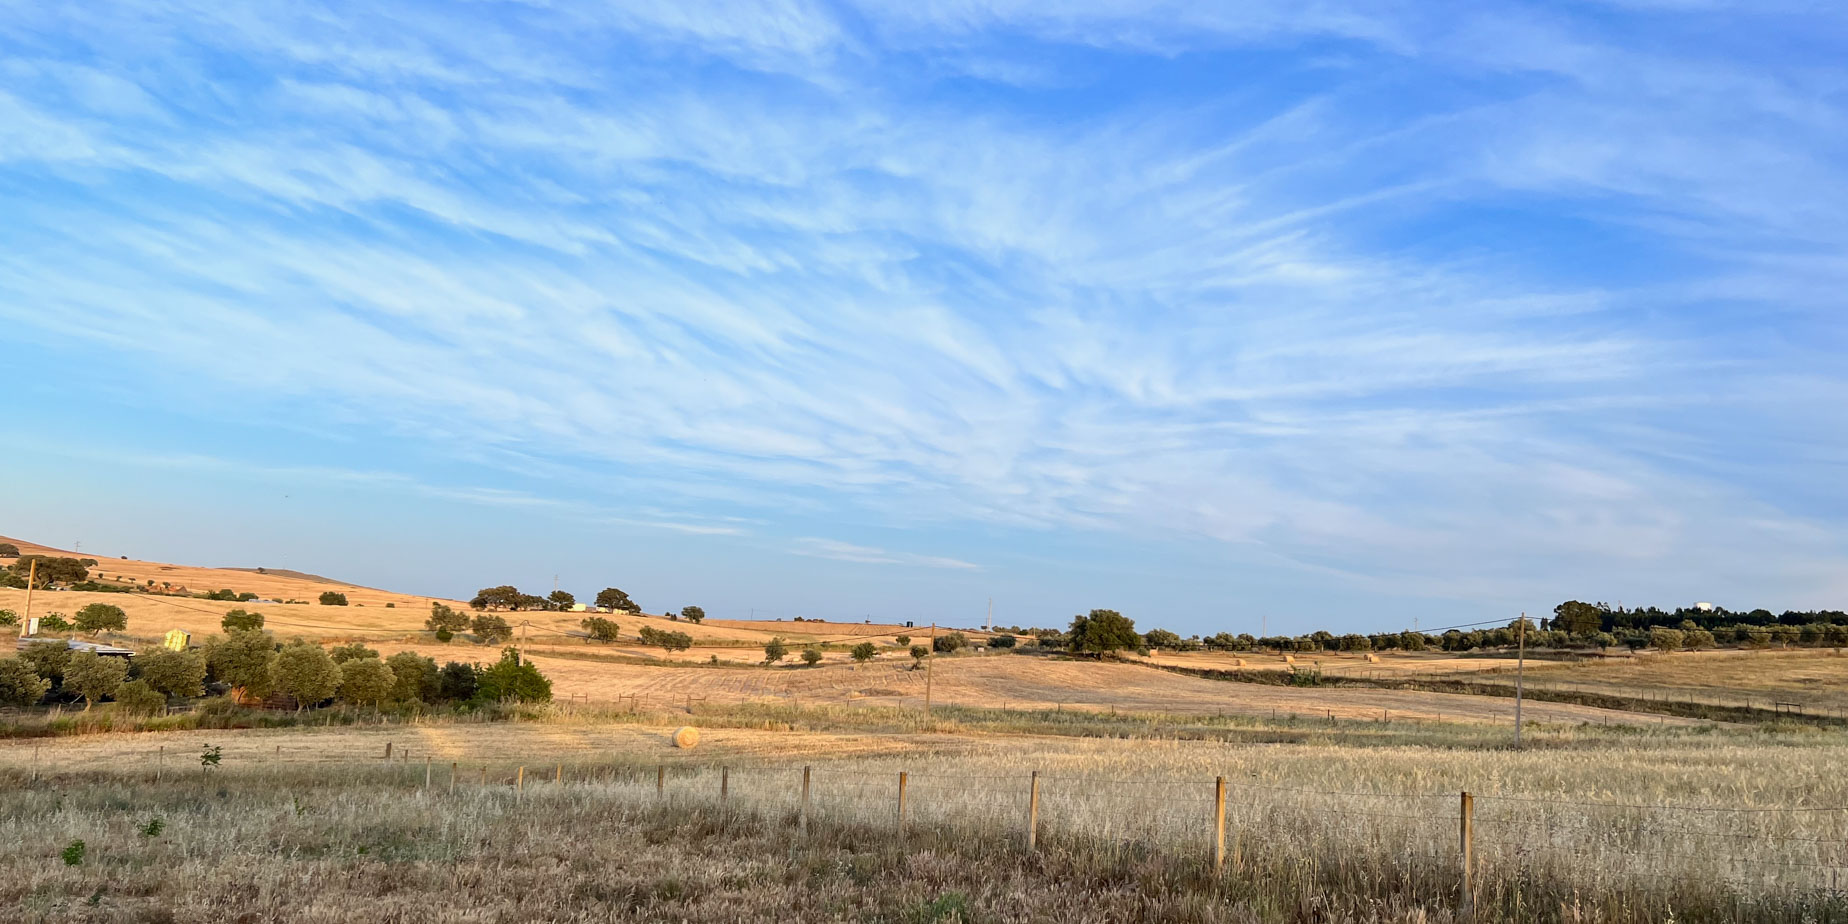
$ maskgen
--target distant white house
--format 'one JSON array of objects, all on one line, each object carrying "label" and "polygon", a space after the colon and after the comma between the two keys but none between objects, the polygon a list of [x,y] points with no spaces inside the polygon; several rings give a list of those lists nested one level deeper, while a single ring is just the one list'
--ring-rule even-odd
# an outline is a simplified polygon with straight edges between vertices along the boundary
[{"label": "distant white house", "polygon": [[1713,603],[1703,601],[1694,604],[1694,608],[1703,612],[1709,612],[1713,611],[1714,607]]}]

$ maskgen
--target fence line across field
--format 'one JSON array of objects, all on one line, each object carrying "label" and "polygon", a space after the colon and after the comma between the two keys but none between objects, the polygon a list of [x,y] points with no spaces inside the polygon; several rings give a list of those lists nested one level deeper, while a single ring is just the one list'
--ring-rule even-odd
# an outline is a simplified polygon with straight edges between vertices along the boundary
[{"label": "fence line across field", "polygon": [[[1789,889],[1843,896],[1837,884],[1848,880],[1848,805],[1771,806],[1622,802],[1510,793],[1340,790],[1270,785],[1235,775],[1168,777],[1045,772],[966,774],[912,768],[896,757],[882,757],[893,769],[881,771],[752,761],[655,764],[460,759],[389,743],[362,755],[264,748],[238,757],[236,774],[312,764],[343,764],[431,794],[511,792],[518,801],[575,788],[637,803],[713,806],[787,824],[801,837],[816,824],[847,825],[901,834],[920,828],[1009,837],[1027,851],[1042,849],[1049,834],[1206,857],[1214,867],[1235,866],[1258,854],[1300,856],[1320,863],[1389,864],[1464,899],[1496,874],[1558,875],[1623,891],[1648,891],[1673,878],[1721,886],[1747,896]],[[150,748],[155,778],[184,779],[190,759]],[[202,767],[193,774],[223,774],[225,767]]]}]

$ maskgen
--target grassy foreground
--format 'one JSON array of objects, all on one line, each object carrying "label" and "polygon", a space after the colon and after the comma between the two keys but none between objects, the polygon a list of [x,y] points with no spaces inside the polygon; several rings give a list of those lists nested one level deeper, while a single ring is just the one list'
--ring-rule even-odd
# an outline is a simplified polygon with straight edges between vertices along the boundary
[{"label": "grassy foreground", "polygon": [[[1544,731],[1530,750],[1488,747],[1448,729],[1420,744],[1389,728],[1360,748],[1336,730],[1256,742],[1252,735],[1291,732],[1226,724],[1223,737],[1139,736],[1126,717],[1093,716],[1077,735],[1051,733],[1057,714],[1035,735],[957,726],[1001,717],[945,715],[936,731],[789,729],[789,724],[848,724],[848,715],[705,715],[706,740],[692,752],[668,748],[660,716],[622,723],[560,709],[529,720],[82,735],[4,743],[0,758],[0,902],[10,921],[122,921],[715,921],[1454,921],[1462,891],[1456,845],[1458,790],[1476,793],[1476,921],[1848,921],[1837,874],[1848,861],[1848,782],[1839,774],[1848,746],[1837,733]],[[1215,776],[1228,780],[1226,863],[1213,870],[1211,824]],[[1035,770],[1040,790],[1039,850],[1026,851],[1025,831]],[[812,767],[807,835],[798,828],[804,766]],[[206,770],[197,759],[208,743],[223,750],[223,765]],[[410,763],[382,761],[386,742],[416,755]],[[896,801],[901,771],[909,785],[902,831]]]}]

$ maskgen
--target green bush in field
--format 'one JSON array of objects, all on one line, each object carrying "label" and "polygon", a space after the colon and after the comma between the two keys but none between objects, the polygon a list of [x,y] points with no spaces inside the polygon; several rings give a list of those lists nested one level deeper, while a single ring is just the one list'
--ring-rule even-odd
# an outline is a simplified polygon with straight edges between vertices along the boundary
[{"label": "green bush in field", "polygon": [[296,640],[277,653],[272,665],[273,688],[296,700],[298,710],[318,704],[334,696],[341,684],[344,669],[319,645]]},{"label": "green bush in field", "polygon": [[582,619],[580,623],[592,640],[601,641],[616,641],[619,637],[619,625],[615,621],[599,616],[593,616]]},{"label": "green bush in field", "polygon": [[200,651],[182,651],[160,648],[138,654],[133,664],[141,680],[158,693],[172,697],[195,697],[203,694],[203,682],[207,672],[206,656]]},{"label": "green bush in field", "polygon": [[39,675],[32,664],[19,657],[0,658],[0,705],[25,707],[36,703],[51,689],[51,681]]},{"label": "green bush in field", "polygon": [[850,653],[855,661],[863,663],[870,660],[876,656],[877,649],[873,642],[861,642],[853,647]]},{"label": "green bush in field", "polygon": [[813,666],[823,660],[824,655],[819,646],[811,645],[803,649],[800,656],[803,661],[809,666]]},{"label": "green bush in field", "polygon": [[343,593],[331,591],[325,591],[319,595],[318,601],[321,605],[338,606],[348,606],[347,596]]},{"label": "green bush in field", "polygon": [[128,672],[128,664],[125,658],[100,655],[92,651],[79,651],[72,654],[64,669],[63,688],[84,698],[86,711],[96,702],[114,695],[125,680]]},{"label": "green bush in field", "polygon": [[340,665],[340,677],[337,694],[339,699],[350,704],[377,706],[383,703],[390,697],[396,678],[391,669],[382,661],[376,658],[358,658]]},{"label": "green bush in field", "polygon": [[122,684],[115,692],[114,697],[118,710],[132,715],[158,715],[164,713],[168,699],[143,680],[134,680]]},{"label": "green bush in field", "polygon": [[230,609],[221,620],[221,627],[224,632],[229,633],[237,631],[252,631],[261,630],[264,626],[264,615],[259,612],[251,612],[241,609]]},{"label": "green bush in field", "polygon": [[79,610],[75,618],[75,629],[95,634],[105,630],[124,631],[126,627],[126,613],[122,608],[111,604],[92,603]]}]

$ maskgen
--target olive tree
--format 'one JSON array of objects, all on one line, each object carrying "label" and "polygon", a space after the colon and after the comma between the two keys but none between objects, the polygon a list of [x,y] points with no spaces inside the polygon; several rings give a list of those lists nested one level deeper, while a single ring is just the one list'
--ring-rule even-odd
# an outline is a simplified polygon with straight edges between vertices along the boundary
[{"label": "olive tree", "polygon": [[204,653],[193,651],[178,651],[161,648],[141,653],[134,661],[140,678],[152,689],[168,697],[195,697],[203,694],[203,682],[208,668]]},{"label": "olive tree", "polygon": [[128,664],[124,658],[100,655],[93,651],[80,651],[72,654],[64,670],[63,688],[84,698],[86,711],[97,701],[112,696],[127,678]]},{"label": "olive tree", "polygon": [[121,607],[102,603],[93,603],[85,606],[77,612],[74,623],[77,630],[88,632],[93,635],[104,630],[122,631],[126,629],[126,613]]},{"label": "olive tree", "polygon": [[275,689],[295,699],[298,711],[304,707],[314,705],[331,698],[341,685],[343,670],[321,646],[297,640],[281,648],[272,664],[272,680]]},{"label": "olive tree", "polygon": [[206,642],[208,663],[213,679],[240,690],[247,696],[258,699],[266,698],[274,688],[271,668],[276,657],[276,646],[273,636],[263,631],[235,631],[223,636],[213,637]]},{"label": "olive tree", "polygon": [[352,704],[378,706],[390,697],[396,681],[394,673],[383,661],[373,658],[363,658],[350,661],[340,667],[341,674],[337,694],[341,700]]},{"label": "olive tree", "polygon": [[864,663],[875,657],[877,652],[876,646],[871,642],[861,642],[852,648],[850,654],[856,662]]},{"label": "olive tree", "polygon": [[51,686],[50,680],[41,677],[31,664],[18,657],[0,658],[0,705],[23,707],[33,705],[49,691]]}]

